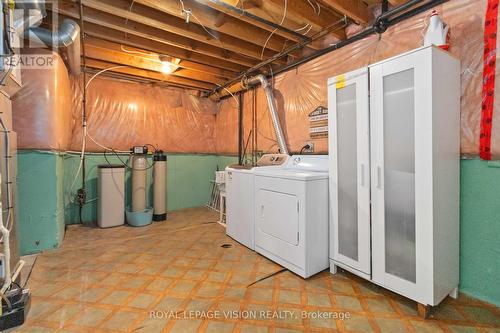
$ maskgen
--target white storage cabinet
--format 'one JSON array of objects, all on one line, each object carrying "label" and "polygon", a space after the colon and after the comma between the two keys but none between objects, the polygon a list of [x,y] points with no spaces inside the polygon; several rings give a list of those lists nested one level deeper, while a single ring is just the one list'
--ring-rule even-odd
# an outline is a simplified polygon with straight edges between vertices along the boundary
[{"label": "white storage cabinet", "polygon": [[459,275],[459,189],[460,63],[444,50],[431,46],[421,48],[344,75],[328,79],[330,175],[330,266],[333,274],[338,266],[377,284],[416,301],[422,306],[436,306],[449,294],[456,297]]}]

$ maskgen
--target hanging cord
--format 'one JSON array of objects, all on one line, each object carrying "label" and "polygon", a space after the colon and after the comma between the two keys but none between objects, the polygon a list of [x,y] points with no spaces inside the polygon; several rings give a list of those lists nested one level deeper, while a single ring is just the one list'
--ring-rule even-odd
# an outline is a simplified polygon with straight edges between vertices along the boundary
[{"label": "hanging cord", "polygon": [[[279,28],[275,28],[271,33],[265,42],[262,49],[261,54],[261,60],[263,60],[264,53],[266,48],[267,44],[271,38],[278,29]],[[280,27],[284,22],[286,17],[287,11],[287,1],[289,0],[284,0],[284,9],[283,16],[280,23],[279,22]]]}]

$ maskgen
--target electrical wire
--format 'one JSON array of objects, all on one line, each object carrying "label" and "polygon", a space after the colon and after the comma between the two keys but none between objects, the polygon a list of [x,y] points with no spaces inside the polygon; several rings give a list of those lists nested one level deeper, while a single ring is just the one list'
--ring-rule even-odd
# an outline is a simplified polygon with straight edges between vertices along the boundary
[{"label": "electrical wire", "polygon": [[298,32],[299,32],[309,27],[310,23],[306,23],[306,25],[305,25],[301,28],[296,29],[293,31]]},{"label": "electrical wire", "polygon": [[[271,38],[278,29],[279,28],[275,28],[271,33],[265,42],[262,49],[261,54],[261,60],[263,60],[264,53],[266,48],[267,44]],[[283,16],[279,25],[282,26],[285,20],[287,12],[287,4],[288,0],[284,0],[284,9]]]},{"label": "electrical wire", "polygon": [[205,32],[219,42],[222,48],[225,48],[221,40],[206,28],[205,26],[197,17],[192,11],[191,9],[187,9],[185,8],[183,0],[179,0],[179,1],[181,5],[181,13],[186,16],[185,17],[186,23],[189,23],[189,17],[192,16],[205,31]]}]

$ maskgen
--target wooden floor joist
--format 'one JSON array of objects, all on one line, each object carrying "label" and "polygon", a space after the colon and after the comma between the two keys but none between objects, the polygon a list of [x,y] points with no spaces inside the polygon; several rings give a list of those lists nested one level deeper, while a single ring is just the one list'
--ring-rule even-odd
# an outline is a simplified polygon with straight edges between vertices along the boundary
[{"label": "wooden floor joist", "polygon": [[[184,87],[197,89],[205,91],[212,89],[216,86],[215,85],[208,83],[180,77],[169,75],[164,74],[152,71],[130,67],[121,67],[119,68],[115,68],[109,71],[113,72],[135,76],[151,80],[155,80],[161,82],[174,84],[178,86],[184,86]],[[102,70],[117,66],[119,66],[119,64],[107,62],[99,60],[91,59],[86,59],[86,66],[88,67]]]},{"label": "wooden floor joist", "polygon": [[358,23],[364,25],[368,24],[372,18],[372,16],[366,5],[363,1],[359,0],[321,0],[325,5],[343,14],[344,14]]},{"label": "wooden floor joist", "polygon": [[[151,51],[140,49],[130,46],[125,46],[119,43],[116,43],[101,39],[90,36],[86,36],[85,41],[85,45],[91,45],[105,49],[119,52],[123,52],[133,54],[145,56],[151,53],[153,59],[153,55],[158,60],[159,54]],[[197,72],[203,73],[209,75],[222,79],[226,79],[234,77],[235,73],[230,71],[225,70],[214,67],[196,63],[185,60],[181,60],[178,65],[182,68]]]},{"label": "wooden floor joist", "polygon": [[[158,53],[196,62],[210,66],[214,66],[223,69],[237,73],[248,67],[222,59],[171,46],[167,44],[152,40],[144,37],[126,33],[126,32],[106,27],[100,24],[94,23],[90,20],[85,23],[85,34],[91,36],[122,44],[136,47]],[[61,15],[62,19],[67,16]]]},{"label": "wooden floor joist", "polygon": [[[178,48],[211,56],[245,66],[250,66],[256,63],[258,59],[249,57],[235,52],[226,50],[219,45],[217,46],[200,42],[153,27],[132,21],[127,22],[121,17],[102,12],[92,9],[86,9],[84,15],[84,20],[105,27],[117,30],[133,35],[149,39]],[[78,9],[72,4],[66,3],[53,10],[63,14],[75,18],[79,17]]]},{"label": "wooden floor joist", "polygon": [[[234,17],[227,15],[222,19],[219,12],[194,0],[182,0],[186,9],[192,12],[190,22],[202,25],[209,29],[213,29],[217,32],[233,36],[241,40],[253,43],[261,48],[265,43],[267,48],[278,52],[282,50],[285,39],[275,34],[270,39],[270,33],[264,30],[236,19]],[[185,15],[181,9],[181,1],[147,0],[135,0],[135,2],[163,12],[179,18],[184,19]]]},{"label": "wooden floor joist", "polygon": [[[82,0],[86,7],[85,16],[88,11],[90,17],[98,17],[97,11],[101,12],[100,18],[107,18],[104,13],[121,18],[120,24],[124,26],[137,24],[137,32],[143,31],[145,27],[156,30],[162,30],[170,36],[163,39],[168,40],[175,40],[174,35],[183,39],[182,43],[187,47],[192,46],[194,49],[200,43],[209,44],[213,47],[224,49],[236,55],[250,59],[261,60],[262,46],[254,45],[252,37],[247,40],[237,38],[232,34],[228,34],[213,32],[209,30],[210,34],[202,27],[193,22],[188,24],[182,19],[139,4],[134,3],[133,10],[129,10],[131,3],[127,0]],[[65,8],[77,4],[73,2],[64,1],[58,5]],[[267,58],[277,53],[266,49],[263,57]]]},{"label": "wooden floor joist", "polygon": [[[87,58],[110,62],[122,65],[126,65],[140,69],[143,69],[162,73],[162,64],[158,57],[141,55],[129,53],[121,51],[112,50],[98,46],[90,42],[86,42],[85,48],[86,56]],[[194,71],[188,69],[180,68],[168,75],[170,75],[193,79],[199,81],[220,85],[224,82],[224,80],[208,74]]]}]

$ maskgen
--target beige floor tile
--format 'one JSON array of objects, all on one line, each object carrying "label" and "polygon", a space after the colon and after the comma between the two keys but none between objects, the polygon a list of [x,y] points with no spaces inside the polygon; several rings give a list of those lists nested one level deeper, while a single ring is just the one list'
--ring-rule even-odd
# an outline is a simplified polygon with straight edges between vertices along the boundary
[{"label": "beige floor tile", "polygon": [[361,311],[363,310],[361,305],[359,301],[356,297],[346,296],[339,296],[334,296],[336,305],[341,309],[346,310],[350,310]]},{"label": "beige floor tile", "polygon": [[104,323],[103,328],[109,329],[115,331],[127,332],[132,323],[136,321],[140,316],[140,314],[134,312],[126,311],[118,311],[107,321]]},{"label": "beige floor tile", "polygon": [[92,307],[84,308],[82,312],[73,323],[82,326],[93,327],[97,327],[112,311],[109,309],[100,308]]},{"label": "beige floor tile", "polygon": [[[84,333],[129,331],[157,333],[170,328],[174,332],[197,332],[200,326],[208,332],[220,332],[238,330],[242,333],[281,332],[332,332],[339,331],[368,333],[374,330],[378,332],[450,333],[460,332],[500,333],[499,312],[492,306],[463,295],[457,300],[448,299],[434,310],[433,319],[423,320],[418,317],[416,303],[341,270],[334,276],[325,271],[308,279],[303,279],[259,255],[242,246],[226,236],[224,229],[214,223],[218,215],[204,208],[195,208],[170,213],[168,223],[156,223],[144,228],[121,227],[110,229],[100,229],[83,226],[72,226],[68,228],[62,248],[40,254],[28,284],[33,296],[28,321],[19,332],[64,332]],[[317,311],[350,313],[351,318],[343,320],[327,319],[310,316]],[[226,311],[226,317],[218,319],[192,318],[209,310]],[[275,310],[295,310],[297,317],[272,318]],[[242,314],[252,310],[256,319],[243,318]],[[171,319],[176,315],[188,315],[189,319]],[[229,249],[220,248],[224,243],[233,245]],[[151,311],[164,317],[150,317]],[[302,319],[302,311],[310,315]],[[249,287],[250,283],[266,278]],[[280,272],[272,277],[266,277],[275,272]]]},{"label": "beige floor tile", "polygon": [[205,333],[229,333],[233,332],[235,325],[234,323],[221,322],[217,321],[210,321],[207,326],[205,330]]},{"label": "beige floor tile", "polygon": [[349,331],[361,332],[366,333],[373,332],[373,330],[367,318],[358,316],[353,316],[350,318],[345,320],[343,323],[346,330]]},{"label": "beige floor tile", "polygon": [[385,299],[377,298],[375,299],[366,299],[366,302],[370,311],[376,313],[383,313],[394,314],[396,313],[394,309],[391,305],[389,301],[390,300]]},{"label": "beige floor tile", "polygon": [[280,290],[279,293],[279,301],[280,303],[284,303],[301,304],[301,293],[297,291],[287,290]]},{"label": "beige floor tile", "polygon": [[186,319],[182,320],[176,320],[172,328],[168,331],[171,333],[187,333],[194,332],[192,333],[198,332],[198,328],[199,328],[202,322],[201,320],[197,319]]},{"label": "beige floor tile", "polygon": [[143,309],[149,308],[157,299],[157,296],[155,295],[143,293],[137,293],[133,298],[127,305],[131,307]]},{"label": "beige floor tile", "polygon": [[382,333],[405,333],[409,331],[405,328],[405,327],[404,323],[400,320],[398,319],[380,318],[376,320],[376,321]]},{"label": "beige floor tile", "polygon": [[415,329],[416,333],[440,333],[444,332],[439,326],[436,322],[429,320],[422,320],[420,321],[412,321],[410,322],[414,329]]},{"label": "beige floor tile", "polygon": [[330,298],[328,294],[316,293],[308,292],[307,295],[307,300],[308,304],[312,306],[323,307],[330,307],[331,305]]}]

